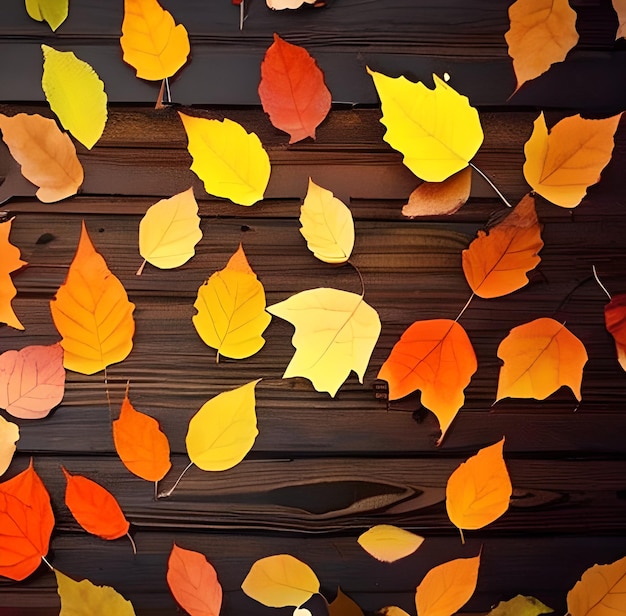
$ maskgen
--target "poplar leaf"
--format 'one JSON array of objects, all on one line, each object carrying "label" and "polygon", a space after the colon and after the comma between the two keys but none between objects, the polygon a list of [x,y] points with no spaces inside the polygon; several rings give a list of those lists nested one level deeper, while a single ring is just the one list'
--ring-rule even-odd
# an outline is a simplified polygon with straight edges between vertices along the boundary
[{"label": "poplar leaf", "polygon": [[408,203],[403,206],[402,215],[411,218],[422,216],[452,215],[466,203],[470,195],[471,189],[471,168],[467,167],[441,182],[423,182],[410,194]]},{"label": "poplar leaf", "polygon": [[617,358],[622,369],[626,371],[626,294],[620,294],[612,297],[609,303],[604,307],[605,325],[607,330],[613,337],[615,342]]},{"label": "poplar leaf", "polygon": [[8,421],[1,416],[0,417],[0,475],[2,475],[9,467],[16,449],[16,444],[20,437],[19,428],[16,424]]},{"label": "poplar leaf", "polygon": [[567,603],[568,611],[571,616],[617,616],[626,614],[624,599],[626,592],[626,556],[610,564],[602,565],[596,564],[585,571],[581,578],[567,595]]},{"label": "poplar leaf", "polygon": [[46,21],[54,32],[66,19],[68,15],[69,4],[69,0],[25,0],[25,5],[29,16],[36,21]]},{"label": "poplar leaf", "polygon": [[424,538],[406,530],[390,525],[382,525],[374,526],[357,538],[358,544],[372,556],[378,560],[384,562],[394,562],[408,556],[417,550],[423,542]]},{"label": "poplar leaf", "polygon": [[[12,300],[16,296],[17,292],[11,278],[10,274],[18,270],[28,264],[20,258],[20,250],[9,241],[9,237],[11,229],[13,218],[4,222],[0,222],[0,323],[4,323],[16,329],[23,330],[24,327],[16,315],[11,304]],[[1,120],[3,116],[0,116],[0,128],[1,126]]]},{"label": "poplar leaf", "polygon": [[363,612],[356,602],[349,597],[338,586],[336,598],[328,605],[328,612],[329,616],[364,616]]},{"label": "poplar leaf", "polygon": [[550,608],[534,597],[530,596],[517,595],[510,600],[499,602],[497,606],[491,610],[487,616],[541,616],[539,615],[553,612],[554,610]]}]

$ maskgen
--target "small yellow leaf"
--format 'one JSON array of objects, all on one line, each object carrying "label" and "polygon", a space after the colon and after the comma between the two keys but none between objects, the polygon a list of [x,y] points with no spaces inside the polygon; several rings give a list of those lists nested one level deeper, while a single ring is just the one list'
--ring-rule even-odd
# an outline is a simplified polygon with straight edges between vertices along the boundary
[{"label": "small yellow leaf", "polygon": [[243,126],[226,118],[222,121],[189,116],[178,112],[188,137],[188,150],[194,160],[190,168],[204,183],[206,192],[215,196],[227,198],[237,204],[249,206],[262,199],[269,180],[271,170],[269,157],[256,133],[247,133]]},{"label": "small yellow leaf", "polygon": [[255,409],[255,387],[260,378],[230,391],[224,392],[207,401],[193,417],[190,421],[186,438],[186,448],[191,461],[203,471],[219,471],[231,468],[240,462],[251,449],[258,434]]},{"label": "small yellow leaf", "polygon": [[328,612],[329,616],[364,616],[363,612],[356,602],[349,597],[338,587],[336,598],[328,606]]},{"label": "small yellow leaf", "polygon": [[391,525],[378,525],[373,527],[361,535],[357,540],[359,544],[365,550],[373,557],[383,562],[394,562],[411,554],[417,550],[423,542],[424,538],[413,533]]},{"label": "small yellow leaf", "polygon": [[378,613],[381,616],[410,616],[407,612],[400,608],[396,606],[389,606],[381,609]]},{"label": "small yellow leaf", "polygon": [[624,600],[626,593],[626,556],[610,564],[602,565],[596,564],[585,571],[581,578],[567,595],[567,606],[570,616],[623,616],[626,612],[626,604]]},{"label": "small yellow leaf", "polygon": [[554,610],[545,605],[537,599],[531,596],[517,595],[510,600],[499,602],[497,606],[491,610],[487,616],[539,616],[539,615],[553,612]]},{"label": "small yellow leaf", "polygon": [[0,476],[8,469],[16,449],[16,443],[20,437],[18,425],[8,421],[1,416],[0,417]]},{"label": "small yellow leaf", "polygon": [[320,583],[312,569],[303,562],[288,554],[281,554],[264,558],[255,562],[244,580],[241,587],[246,595],[268,607],[283,607],[290,606],[299,607],[307,601],[315,594],[319,592]]},{"label": "small yellow leaf", "polygon": [[25,0],[26,9],[30,17],[37,21],[46,21],[54,32],[64,22],[68,15],[68,10],[69,0]]},{"label": "small yellow leaf", "polygon": [[44,60],[42,87],[52,110],[57,116],[64,128],[86,147],[91,149],[102,135],[107,121],[107,96],[104,90],[104,84],[89,64],[77,58],[73,52],[60,52],[46,45],[42,45]]}]

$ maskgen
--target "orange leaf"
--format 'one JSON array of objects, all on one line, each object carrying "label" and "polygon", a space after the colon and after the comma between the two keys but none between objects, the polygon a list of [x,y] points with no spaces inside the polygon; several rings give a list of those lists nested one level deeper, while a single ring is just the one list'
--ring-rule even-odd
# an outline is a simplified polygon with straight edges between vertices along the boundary
[{"label": "orange leaf", "polygon": [[107,540],[112,540],[127,535],[129,528],[129,523],[126,519],[117,501],[113,495],[99,484],[83,476],[70,474],[63,466],[62,469],[67,482],[65,496],[65,502],[74,517],[81,527],[88,532]]},{"label": "orange leaf", "polygon": [[169,443],[166,435],[161,431],[157,420],[136,410],[131,403],[126,392],[122,405],[119,418],[113,421],[113,437],[116,450],[123,463],[130,472],[147,481],[155,482],[161,480],[171,468]]},{"label": "orange leaf", "polygon": [[616,346],[618,360],[622,369],[626,371],[626,294],[621,294],[613,297],[609,303],[605,306],[604,311],[606,328],[614,338]]},{"label": "orange leaf", "polygon": [[626,38],[626,0],[612,0],[613,7],[617,15],[619,23],[615,39]]},{"label": "orange leaf", "polygon": [[20,164],[22,175],[39,188],[36,193],[39,200],[46,203],[55,202],[75,194],[85,178],[83,169],[77,157],[75,148],[69,136],[60,131],[55,121],[36,114],[30,115],[21,113],[11,117],[0,114],[0,128],[3,138],[15,160]]},{"label": "orange leaf", "polygon": [[516,92],[526,82],[534,79],[548,70],[552,64],[563,61],[568,53],[578,42],[578,34],[576,30],[576,14],[569,5],[568,0],[518,0],[509,7],[510,28],[505,35],[509,55],[513,60],[513,66],[517,80]]},{"label": "orange leaf", "polygon": [[499,345],[497,355],[504,362],[500,371],[496,401],[506,397],[544,399],[556,391],[563,385],[569,386],[577,399],[582,400],[580,392],[583,368],[588,358],[586,350],[582,342],[562,324],[550,318],[540,318],[512,329],[508,336]]},{"label": "orange leaf", "polygon": [[16,295],[16,290],[10,277],[11,273],[18,270],[28,263],[20,259],[20,250],[15,246],[10,243],[9,238],[13,218],[4,222],[0,223],[0,323],[5,323],[13,328],[23,330],[23,326],[17,317],[11,305],[11,301]]},{"label": "orange leaf", "polygon": [[274,43],[268,48],[261,66],[261,80],[258,90],[264,111],[269,115],[272,125],[290,135],[290,144],[309,137],[315,138],[316,127],[326,118],[331,106],[331,94],[324,82],[324,75],[315,61],[304,48],[286,42],[274,33]]},{"label": "orange leaf", "polygon": [[459,530],[468,529],[473,530],[482,528],[504,514],[508,509],[512,492],[512,486],[502,454],[504,442],[504,438],[493,445],[480,449],[476,455],[471,457],[454,471],[448,480],[446,491],[446,508],[451,521]]},{"label": "orange leaf", "polygon": [[48,553],[50,536],[54,525],[54,518],[49,495],[43,483],[35,471],[31,460],[29,467],[24,471],[0,485],[0,575],[19,581],[24,579],[38,568],[42,559]]},{"label": "orange leaf", "polygon": [[441,434],[437,444],[440,444],[449,426],[464,402],[464,390],[478,367],[473,347],[463,327],[455,321],[447,319],[437,319],[414,322],[404,333],[379,371],[378,378],[386,380],[389,384],[389,398],[393,400],[401,398],[419,389],[422,393],[421,400],[422,404],[436,415],[439,421]]},{"label": "orange leaf", "polygon": [[216,571],[203,555],[197,552],[181,548],[174,543],[168,562],[167,577],[168,585],[177,602],[191,616],[219,616],[222,602],[222,588],[218,580]]},{"label": "orange leaf", "polygon": [[129,301],[122,283],[110,272],[104,259],[95,249],[90,239],[83,220],[81,234],[76,254],[71,264],[65,281],[50,304],[53,321],[62,338],[61,345],[65,351],[64,364],[66,368],[84,374],[93,374],[114,363],[122,361],[131,351],[135,325],[132,315],[135,305]]},{"label": "orange leaf", "polygon": [[407,204],[403,206],[402,211],[403,215],[411,218],[421,216],[451,215],[460,209],[469,198],[471,189],[471,168],[468,166],[441,182],[423,182],[411,193]]},{"label": "orange leaf", "polygon": [[512,211],[503,220],[488,231],[479,231],[477,237],[462,254],[462,265],[468,283],[475,294],[483,298],[491,298],[506,295],[528,284],[527,272],[535,268],[540,261],[538,253],[544,245],[540,233],[540,228],[535,209],[535,199],[527,194]]},{"label": "orange leaf", "polygon": [[356,602],[349,597],[338,587],[336,598],[328,606],[328,612],[329,616],[363,616],[363,612]]},{"label": "orange leaf", "polygon": [[63,351],[59,343],[48,346],[33,345],[24,348],[19,351],[11,350],[0,355],[0,407],[15,417],[23,419],[39,419],[44,417],[63,400],[65,388],[65,370],[63,366]]}]

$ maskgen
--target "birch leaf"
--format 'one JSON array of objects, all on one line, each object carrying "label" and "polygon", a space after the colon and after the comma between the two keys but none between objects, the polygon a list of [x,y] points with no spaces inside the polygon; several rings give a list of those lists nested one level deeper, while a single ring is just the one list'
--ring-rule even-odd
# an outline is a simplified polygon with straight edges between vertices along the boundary
[{"label": "birch leaf", "polygon": [[[28,264],[20,258],[20,250],[9,241],[9,237],[11,229],[13,218],[4,222],[0,222],[0,323],[4,323],[16,329],[23,330],[24,327],[17,317],[14,311],[11,303],[17,292],[11,278],[10,274],[18,270]],[[2,117],[0,116],[0,124]]]},{"label": "birch leaf", "polygon": [[384,562],[394,562],[408,556],[417,550],[423,542],[424,538],[406,530],[390,525],[381,524],[373,527],[359,536],[357,540],[359,544],[365,550],[372,556],[378,560]]},{"label": "birch leaf", "polygon": [[585,571],[581,578],[567,595],[567,606],[570,616],[623,616],[626,612],[624,597],[626,593],[626,556],[610,564],[602,565],[596,564]]},{"label": "birch leaf", "polygon": [[25,0],[25,5],[29,16],[36,21],[46,21],[54,32],[66,19],[68,15],[69,4],[69,0]]},{"label": "birch leaf", "polygon": [[19,428],[16,424],[8,421],[1,416],[0,417],[0,477],[9,467],[16,449],[16,444],[20,437]]}]

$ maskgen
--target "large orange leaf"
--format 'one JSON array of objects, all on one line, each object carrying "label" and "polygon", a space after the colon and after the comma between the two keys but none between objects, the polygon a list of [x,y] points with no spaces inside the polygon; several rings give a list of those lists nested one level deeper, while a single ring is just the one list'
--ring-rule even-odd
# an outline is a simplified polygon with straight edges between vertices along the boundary
[{"label": "large orange leaf", "polygon": [[500,370],[497,393],[497,401],[507,397],[544,399],[564,385],[569,387],[580,402],[581,398],[581,385],[583,368],[588,358],[586,350],[582,342],[561,323],[551,318],[540,318],[514,328],[498,347],[497,355],[504,363]]},{"label": "large orange leaf", "polygon": [[104,259],[94,248],[83,221],[78,248],[70,267],[65,281],[50,304],[53,321],[62,338],[61,345],[64,350],[64,364],[66,368],[84,374],[93,374],[126,358],[131,350],[135,325],[132,314],[136,306],[129,301],[122,283],[110,272]]},{"label": "large orange leaf", "polygon": [[316,127],[326,118],[331,106],[331,94],[324,82],[324,76],[321,70],[305,48],[287,42],[274,33],[274,42],[267,50],[261,66],[261,80],[258,90],[264,111],[269,115],[271,123],[277,128],[290,134],[290,144],[309,137],[315,138]]},{"label": "large orange leaf", "polygon": [[462,265],[468,283],[476,295],[485,298],[499,297],[519,289],[528,283],[527,272],[535,268],[540,261],[538,253],[543,246],[540,231],[540,227],[535,208],[535,199],[527,194],[512,211],[499,223],[486,232],[479,231],[477,237],[462,254]]},{"label": "large orange leaf", "polygon": [[13,219],[12,218],[4,222],[0,223],[0,323],[5,323],[13,328],[23,330],[23,326],[17,317],[12,307],[11,302],[17,293],[12,281],[10,274],[18,270],[28,263],[20,259],[20,249],[9,242],[9,236]]},{"label": "large orange leaf", "polygon": [[438,444],[440,444],[453,419],[464,403],[464,390],[477,368],[476,356],[470,340],[462,326],[458,322],[447,319],[437,319],[415,322],[404,332],[379,371],[378,378],[386,380],[389,384],[389,398],[393,400],[401,398],[417,390],[422,391],[421,400],[422,404],[436,415],[439,421],[441,432]]},{"label": "large orange leaf", "polygon": [[0,575],[19,581],[24,579],[38,568],[42,559],[48,553],[50,536],[54,525],[54,518],[49,495],[43,483],[35,471],[31,460],[29,467],[24,471],[0,485]]},{"label": "large orange leaf", "polygon": [[616,345],[617,357],[621,367],[626,371],[626,294],[620,294],[612,297],[611,301],[604,307],[605,324],[607,329],[613,337]]}]

